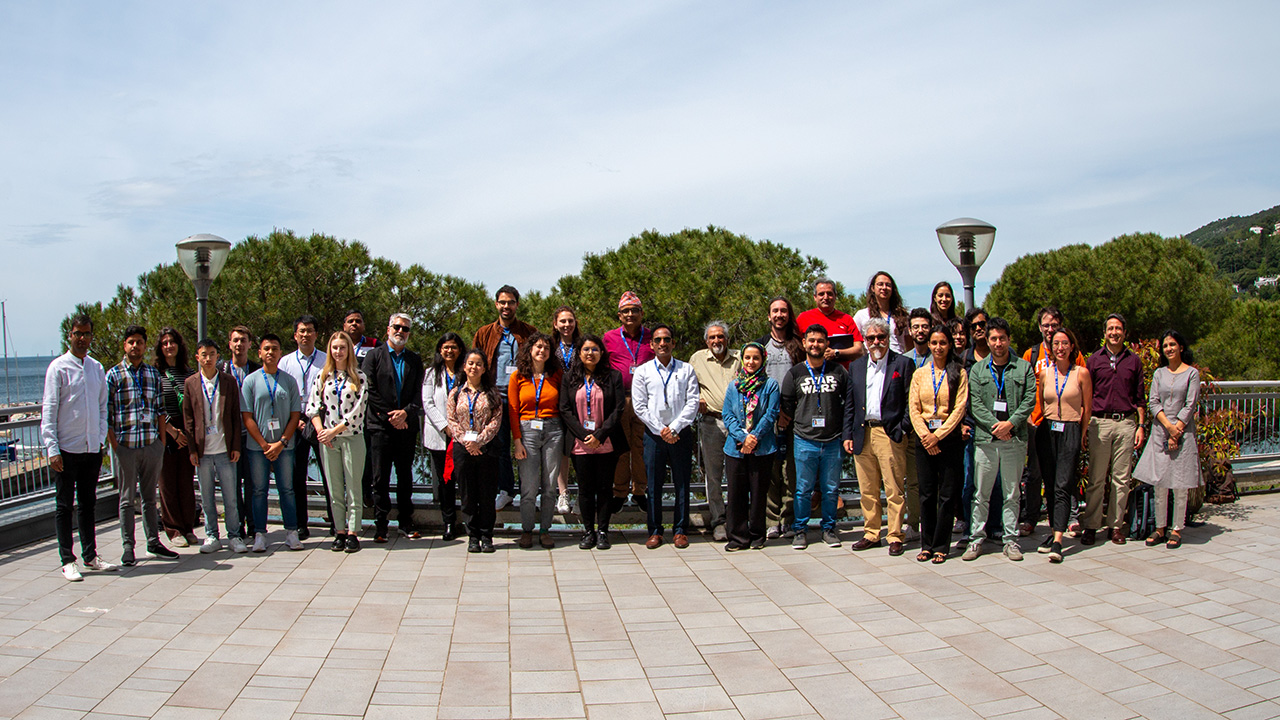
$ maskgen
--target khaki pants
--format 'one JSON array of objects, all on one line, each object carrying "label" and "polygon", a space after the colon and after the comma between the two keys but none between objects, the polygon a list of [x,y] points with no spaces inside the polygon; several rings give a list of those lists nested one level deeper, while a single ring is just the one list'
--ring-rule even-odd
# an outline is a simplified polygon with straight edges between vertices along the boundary
[{"label": "khaki pants", "polygon": [[614,476],[614,497],[625,498],[630,494],[637,495],[645,495],[647,491],[647,476],[645,468],[643,451],[645,427],[642,421],[635,415],[630,396],[627,395],[620,421],[629,446],[629,451],[620,454]]},{"label": "khaki pants", "polygon": [[894,443],[882,427],[866,426],[863,451],[854,457],[860,492],[861,509],[864,519],[864,538],[873,541],[879,541],[882,510],[880,499],[882,487],[886,498],[888,525],[886,538],[890,542],[903,542],[903,518],[905,509],[904,486],[903,480],[906,464],[905,441]]},{"label": "khaki pants", "polygon": [[[1135,415],[1120,421],[1100,416],[1091,418],[1088,429],[1088,444],[1090,456],[1090,470],[1088,482],[1085,489],[1085,509],[1080,518],[1083,528],[1091,530],[1107,530],[1121,526],[1127,508],[1137,420]],[[1111,490],[1109,502],[1107,498],[1108,484]]]}]

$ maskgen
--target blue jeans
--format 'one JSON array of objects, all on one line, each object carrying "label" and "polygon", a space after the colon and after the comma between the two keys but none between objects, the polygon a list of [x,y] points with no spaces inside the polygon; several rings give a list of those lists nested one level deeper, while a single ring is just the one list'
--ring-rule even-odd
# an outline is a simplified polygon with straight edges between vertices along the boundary
[{"label": "blue jeans", "polygon": [[240,537],[241,527],[236,490],[237,478],[235,465],[230,460],[228,453],[201,456],[197,470],[202,500],[206,538],[219,538],[217,523],[218,515],[214,492],[220,489],[224,509],[226,530],[228,538]]},{"label": "blue jeans", "polygon": [[267,510],[268,472],[274,472],[282,520],[286,530],[297,530],[296,504],[293,489],[293,476],[294,454],[292,449],[283,450],[274,461],[269,461],[260,449],[246,449],[250,465],[252,484],[252,508],[255,531],[261,533],[266,533]]},{"label": "blue jeans", "polygon": [[835,529],[836,519],[838,486],[841,473],[841,442],[839,437],[824,443],[816,443],[795,435],[793,445],[797,480],[794,508],[795,520],[793,528],[798,534],[806,531],[811,512],[811,496],[816,486],[820,490],[822,514],[821,529],[826,530]]},{"label": "blue jeans", "polygon": [[686,429],[675,443],[669,443],[646,429],[644,436],[643,450],[647,479],[648,508],[647,517],[649,535],[659,535],[663,534],[662,515],[662,493],[667,467],[671,469],[671,478],[675,493],[673,528],[674,534],[685,534],[689,523],[688,512],[694,443],[692,429]]}]

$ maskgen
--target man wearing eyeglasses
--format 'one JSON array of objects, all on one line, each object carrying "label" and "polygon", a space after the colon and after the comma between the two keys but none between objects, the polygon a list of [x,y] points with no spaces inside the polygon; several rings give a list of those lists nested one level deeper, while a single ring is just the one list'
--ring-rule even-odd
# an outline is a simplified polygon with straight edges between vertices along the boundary
[{"label": "man wearing eyeglasses", "polygon": [[725,464],[724,448],[727,434],[722,415],[724,400],[728,387],[732,384],[741,365],[738,351],[728,349],[727,326],[723,321],[714,320],[704,329],[704,339],[707,347],[694,353],[689,362],[695,373],[699,386],[700,396],[697,429],[700,463],[702,468],[710,516],[709,527],[713,528],[713,540],[724,543],[728,538],[725,522],[725,505],[723,491]]},{"label": "man wearing eyeglasses", "polygon": [[644,314],[640,298],[632,290],[621,293],[616,312],[621,326],[605,333],[601,338],[611,366],[621,373],[628,396],[619,422],[630,448],[620,454],[614,478],[613,512],[620,510],[629,493],[637,506],[644,511],[648,509],[647,476],[643,450],[644,424],[634,413],[630,396],[635,370],[654,358],[649,331],[643,326]]},{"label": "man wearing eyeglasses", "polygon": [[516,359],[519,349],[536,330],[534,326],[517,319],[519,303],[519,291],[511,285],[504,285],[495,294],[495,307],[498,312],[498,319],[494,322],[479,328],[474,335],[472,346],[484,352],[488,361],[488,373],[502,399],[501,425],[496,440],[499,444],[498,483],[499,492],[495,504],[498,510],[511,503],[515,493],[515,475],[511,461],[511,436],[509,416],[507,409],[507,394],[511,375],[516,369]]},{"label": "man wearing eyeglasses", "polygon": [[421,414],[421,389],[424,371],[421,358],[407,347],[412,321],[406,313],[394,313],[390,319],[387,332],[387,341],[372,349],[363,359],[362,368],[369,381],[368,410],[366,414],[369,452],[372,458],[375,516],[375,543],[388,542],[390,502],[390,476],[394,468],[397,478],[397,519],[400,532],[411,539],[421,537],[413,524],[412,481],[413,460],[416,450]]}]

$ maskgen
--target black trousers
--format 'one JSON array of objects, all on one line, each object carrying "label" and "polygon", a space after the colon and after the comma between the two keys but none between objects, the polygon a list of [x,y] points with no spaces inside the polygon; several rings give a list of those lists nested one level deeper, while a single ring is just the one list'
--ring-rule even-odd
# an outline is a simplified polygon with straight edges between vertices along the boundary
[{"label": "black trousers", "polygon": [[390,430],[370,429],[368,433],[369,453],[372,457],[372,465],[374,489],[375,529],[377,534],[385,536],[388,526],[391,506],[390,481],[393,468],[396,475],[396,504],[399,528],[407,532],[413,528],[412,478],[413,462],[419,434],[412,430]]},{"label": "black trousers", "polygon": [[54,471],[55,493],[55,529],[59,547],[60,558],[63,565],[75,562],[76,558],[73,550],[72,529],[73,502],[77,504],[76,516],[83,560],[87,562],[97,557],[95,528],[96,490],[101,467],[102,453],[75,453],[61,452],[63,467],[61,472]]},{"label": "black trousers", "polygon": [[725,454],[725,471],[728,494],[726,512],[726,527],[729,541],[744,545],[765,537],[767,496],[773,473],[774,456],[748,454],[741,457],[733,457]]},{"label": "black trousers", "polygon": [[1028,454],[1022,477],[1022,486],[1020,522],[1036,524],[1040,518],[1042,492],[1044,487],[1042,470],[1039,455],[1039,443],[1038,438],[1041,428],[1047,429],[1042,420],[1041,426],[1037,426],[1028,424]]},{"label": "black trousers", "polygon": [[512,442],[508,406],[507,387],[498,387],[501,399],[501,408],[500,429],[495,439],[499,461],[498,469],[498,489],[507,492],[513,499],[518,497],[514,466],[512,460]]},{"label": "black trousers", "polygon": [[1078,486],[1077,464],[1081,450],[1082,434],[1080,422],[1063,422],[1063,432],[1054,432],[1053,421],[1046,418],[1037,430],[1038,455],[1046,489],[1045,493],[1049,518],[1052,530],[1056,532],[1065,532],[1069,521],[1072,497]]},{"label": "black trousers", "polygon": [[571,456],[577,479],[579,495],[579,509],[585,531],[608,531],[611,517],[610,507],[613,494],[613,481],[620,455],[615,451],[601,454],[575,454]]},{"label": "black trousers", "polygon": [[916,464],[921,506],[921,551],[948,553],[950,549],[950,539],[963,485],[963,442],[957,429],[939,442],[939,453],[933,456],[919,443],[916,449]]},{"label": "black trousers", "polygon": [[439,506],[444,526],[447,530],[457,523],[457,492],[458,482],[456,477],[446,484],[443,479],[447,450],[429,450],[434,486],[434,497]]},{"label": "black trousers", "polygon": [[461,443],[455,443],[453,453],[454,466],[451,483],[459,483],[464,489],[464,501],[463,510],[469,517],[467,525],[469,536],[478,539],[487,538],[492,540],[496,517],[495,501],[498,491],[498,470],[500,459],[486,452],[476,456],[471,455]]},{"label": "black trousers", "polygon": [[308,418],[302,418],[307,424],[306,429],[298,432],[294,450],[295,454],[293,473],[293,487],[296,500],[295,502],[297,526],[300,530],[307,527],[309,518],[307,500],[310,458],[314,456],[320,469],[321,481],[320,486],[325,499],[326,511],[326,521],[329,526],[329,533],[334,534],[331,503],[323,462],[319,461],[319,442]]},{"label": "black trousers", "polygon": [[241,520],[241,537],[250,542],[253,540],[255,532],[252,509],[252,483],[250,466],[247,449],[247,435],[242,435],[241,453],[236,466],[236,498],[239,505],[239,516]]}]

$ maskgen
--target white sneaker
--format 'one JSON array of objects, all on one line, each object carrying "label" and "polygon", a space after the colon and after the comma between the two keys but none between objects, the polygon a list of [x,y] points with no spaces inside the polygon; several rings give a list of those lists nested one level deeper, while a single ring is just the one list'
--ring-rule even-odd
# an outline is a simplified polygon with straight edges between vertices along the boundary
[{"label": "white sneaker", "polygon": [[304,546],[299,539],[297,530],[289,530],[291,531],[286,531],[285,544],[288,549],[292,551],[304,550]]},{"label": "white sneaker", "polygon": [[570,503],[567,494],[560,494],[557,500],[556,507],[556,512],[563,514],[568,514],[570,511]]},{"label": "white sneaker", "polygon": [[266,542],[264,533],[259,532],[255,534],[252,550],[255,553],[262,553],[266,551]]},{"label": "white sneaker", "polygon": [[240,537],[230,538],[230,546],[233,553],[240,554],[246,553],[248,549],[244,541]]},{"label": "white sneaker", "polygon": [[75,562],[72,562],[62,566],[61,571],[65,579],[72,582],[78,582],[83,580],[82,576]]},{"label": "white sneaker", "polygon": [[188,547],[190,543],[188,541],[184,536],[178,535],[170,539],[170,545],[181,548],[184,547]]},{"label": "white sneaker", "polygon": [[86,569],[91,569],[96,571],[109,572],[113,572],[119,569],[117,566],[106,561],[100,556],[96,556],[91,560],[85,562]]},{"label": "white sneaker", "polygon": [[215,537],[207,537],[199,548],[199,552],[203,554],[207,554],[216,552],[222,549],[222,544],[219,538]]},{"label": "white sneaker", "polygon": [[904,542],[912,542],[920,539],[920,534],[917,528],[913,525],[906,525],[904,528]]},{"label": "white sneaker", "polygon": [[496,496],[495,505],[495,510],[501,510],[508,505],[512,503],[512,498],[504,489]]}]

